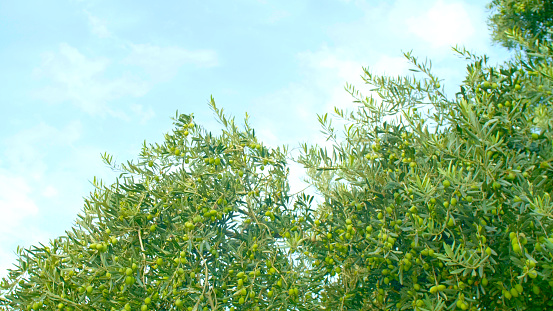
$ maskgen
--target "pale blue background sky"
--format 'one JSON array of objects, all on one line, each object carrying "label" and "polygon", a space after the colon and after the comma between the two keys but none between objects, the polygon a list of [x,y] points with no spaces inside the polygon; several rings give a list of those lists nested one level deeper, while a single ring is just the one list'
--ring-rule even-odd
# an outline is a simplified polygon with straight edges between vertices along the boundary
[{"label": "pale blue background sky", "polygon": [[[107,151],[120,161],[136,158],[143,141],[161,142],[164,133],[171,129],[171,119],[176,111],[196,114],[197,123],[215,131],[218,127],[206,103],[212,94],[218,105],[241,120],[247,111],[260,138],[269,145],[286,144],[296,147],[303,141],[320,142],[324,139],[319,132],[316,114],[332,112],[334,106],[354,108],[350,98],[343,88],[346,82],[352,83],[362,90],[362,66],[369,66],[373,72],[392,75],[410,74],[401,52],[411,50],[421,59],[430,58],[448,93],[453,95],[465,73],[465,63],[451,51],[451,45],[460,44],[479,54],[487,53],[495,63],[510,57],[506,49],[492,46],[486,24],[488,14],[484,1],[454,0],[336,1],[273,1],[251,0],[225,1],[54,1],[0,0],[0,184],[0,277],[15,259],[14,251],[17,245],[28,246],[58,236],[71,226],[92,186],[89,181],[96,175],[111,184],[115,175],[101,163],[100,153]],[[296,189],[302,172],[294,166],[293,176]]]}]

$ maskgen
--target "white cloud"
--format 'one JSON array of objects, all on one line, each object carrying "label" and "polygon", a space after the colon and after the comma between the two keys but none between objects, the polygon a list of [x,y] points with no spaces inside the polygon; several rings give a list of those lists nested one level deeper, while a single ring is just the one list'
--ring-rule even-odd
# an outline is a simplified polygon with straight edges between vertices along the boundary
[{"label": "white cloud", "polygon": [[69,146],[80,138],[82,127],[80,121],[74,121],[69,123],[63,128],[59,129],[44,123],[40,123],[34,126],[21,131],[10,137],[5,140],[5,158],[10,168],[10,171],[19,173],[37,180],[43,177],[46,166],[43,160],[45,149],[52,146]]},{"label": "white cloud", "polygon": [[5,234],[0,231],[4,238],[0,243],[0,280],[7,275],[9,269],[14,269],[17,257],[17,247],[28,248],[32,245],[38,245],[38,243],[42,243],[46,245],[52,237],[51,235],[41,230],[35,226],[31,227],[20,222],[17,228]]},{"label": "white cloud", "polygon": [[467,11],[465,4],[458,2],[454,2],[450,1],[446,2],[439,0],[434,3],[426,12],[422,12],[418,14],[411,12],[411,17],[405,19],[404,25],[408,32],[414,34],[429,44],[433,47],[449,47],[461,42],[467,42],[474,37],[475,31],[471,17]]},{"label": "white cloud", "polygon": [[59,193],[57,189],[54,186],[50,185],[49,185],[42,191],[42,195],[46,197],[54,197],[58,195]]},{"label": "white cloud", "polygon": [[298,58],[303,68],[306,79],[305,80],[305,88],[316,88],[315,92],[320,96],[319,102],[323,104],[323,112],[327,112],[334,111],[334,107],[338,107],[344,109],[350,109],[354,106],[353,99],[344,89],[345,84],[349,83],[357,86],[364,82],[361,79],[363,65],[352,52],[339,48],[331,49],[324,45],[316,52],[307,51],[298,54]]},{"label": "white cloud", "polygon": [[50,51],[42,54],[42,64],[33,71],[33,77],[40,78],[46,81],[46,85],[34,91],[32,95],[46,102],[55,104],[68,103],[82,110],[92,116],[110,116],[128,121],[133,117],[128,114],[129,110],[139,115],[144,123],[153,116],[153,110],[127,104],[123,107],[115,105],[123,100],[141,97],[148,93],[156,83],[168,81],[174,77],[184,65],[191,65],[199,67],[211,67],[219,65],[217,54],[214,50],[206,49],[187,49],[176,46],[160,46],[149,44],[138,44],[125,42],[111,33],[106,25],[106,21],[84,10],[90,31],[94,35],[100,38],[110,38],[115,40],[120,53],[107,57],[88,55],[82,49],[74,47],[67,43],[60,43],[58,51]]},{"label": "white cloud", "polygon": [[351,51],[341,48],[330,49],[327,45],[323,45],[318,51],[314,52],[307,51],[299,53],[298,56],[302,66],[310,68],[311,70],[316,69],[333,70],[333,79],[350,79],[356,76],[360,76],[360,72],[362,64],[355,60],[355,57]]},{"label": "white cloud", "polygon": [[489,53],[489,34],[486,23],[487,15],[484,5],[473,4],[467,1],[451,0],[421,0],[417,1],[407,0],[384,1],[378,2],[357,0],[352,2],[358,10],[363,13],[363,17],[346,22],[335,24],[328,28],[328,33],[334,45],[348,50],[353,54],[370,59],[374,58],[373,52],[394,53],[411,50],[418,54],[430,57],[435,61],[450,57],[452,53],[450,47],[456,45],[463,45],[470,49]]},{"label": "white cloud", "polygon": [[131,109],[136,115],[140,120],[140,124],[144,124],[149,120],[155,116],[155,113],[151,107],[147,107],[146,110],[142,105],[138,104],[133,104],[132,106],[131,104]]},{"label": "white cloud", "polygon": [[[93,175],[107,175],[105,166],[99,163],[100,150],[84,146],[75,146],[81,136],[82,126],[79,121],[73,121],[59,128],[43,123],[39,123],[2,141],[2,168],[0,168],[0,225],[0,277],[6,273],[5,269],[11,267],[16,257],[13,253],[18,245],[26,247],[42,242],[46,243],[49,239],[59,235],[64,227],[69,225],[67,217],[72,219],[82,205],[82,194],[90,190],[83,175],[91,179]],[[58,167],[47,161],[46,157],[55,157]]]},{"label": "white cloud", "polygon": [[[13,250],[2,245],[2,247],[0,247],[0,279],[6,276],[7,276],[8,272],[7,269],[15,269],[14,265],[16,257],[15,253],[15,249]],[[10,249],[10,251],[7,250]]]},{"label": "white cloud", "polygon": [[151,76],[156,81],[163,81],[168,80],[174,77],[182,66],[190,64],[202,67],[213,67],[218,65],[218,60],[217,53],[213,50],[189,50],[179,47],[172,46],[166,47],[157,46],[149,44],[129,44],[131,51],[124,61],[125,64],[138,66],[144,68]]},{"label": "white cloud", "polygon": [[91,33],[99,37],[100,38],[107,38],[112,37],[112,35],[108,29],[106,25],[106,21],[94,16],[87,11],[85,10],[86,15],[87,14],[88,18],[88,22],[90,29]]},{"label": "white cloud", "polygon": [[[369,92],[365,86],[363,67],[367,67],[354,52],[347,52],[343,49],[339,48],[331,49],[325,46],[315,52],[304,52],[297,55],[304,67],[304,71],[307,78],[305,87],[312,87],[314,84],[318,89],[316,92],[323,95],[321,99],[325,102],[325,112],[333,112],[335,107],[342,109],[351,110],[356,108],[359,104],[353,103],[354,99],[344,88],[347,83],[353,86],[365,96],[371,95],[376,96],[375,92]],[[404,56],[390,56],[382,53],[378,57],[374,57],[368,67],[369,72],[378,75],[384,75],[394,77],[408,75],[410,65]]]},{"label": "white cloud", "polygon": [[48,241],[49,236],[45,232],[30,224],[30,220],[36,217],[39,213],[38,206],[32,198],[33,188],[24,177],[15,174],[4,169],[0,169],[0,213],[3,217],[0,217],[0,249],[0,278],[7,274],[6,269],[12,268],[16,258],[15,252],[18,245],[26,247],[38,241],[43,242]]},{"label": "white cloud", "polygon": [[110,107],[110,101],[124,97],[140,97],[147,93],[150,88],[148,84],[131,75],[126,74],[114,79],[104,79],[105,72],[110,64],[109,60],[105,58],[88,58],[77,49],[65,43],[61,43],[57,53],[48,52],[43,55],[42,65],[34,71],[34,76],[47,78],[52,84],[39,90],[34,95],[48,102],[58,103],[66,101],[90,114],[103,116],[107,114],[124,118],[124,113]]},{"label": "white cloud", "polygon": [[[66,43],[61,43],[59,47],[58,53],[48,52],[43,55],[42,67],[34,73],[39,76],[45,76],[49,74],[56,80],[63,83],[72,83],[78,85],[83,84],[83,77],[92,77],[105,71],[109,63],[108,59],[104,58],[100,58],[93,60],[89,59],[75,48]],[[65,70],[59,70],[63,68]]]},{"label": "white cloud", "polygon": [[19,176],[15,176],[4,170],[0,170],[0,213],[3,217],[0,217],[0,236],[10,236],[14,228],[18,227],[21,221],[38,213],[38,209],[34,201],[29,196],[32,190],[23,177]]},{"label": "white cloud", "polygon": [[373,65],[368,68],[370,73],[374,73],[380,75],[385,75],[395,77],[399,76],[403,76],[409,74],[409,69],[411,66],[405,57],[401,56],[397,56],[381,55],[374,63]]},{"label": "white cloud", "polygon": [[265,17],[265,21],[270,24],[276,23],[282,20],[291,16],[291,14],[290,12],[285,10],[281,10],[275,9],[276,10],[272,10],[270,14],[266,19]]}]

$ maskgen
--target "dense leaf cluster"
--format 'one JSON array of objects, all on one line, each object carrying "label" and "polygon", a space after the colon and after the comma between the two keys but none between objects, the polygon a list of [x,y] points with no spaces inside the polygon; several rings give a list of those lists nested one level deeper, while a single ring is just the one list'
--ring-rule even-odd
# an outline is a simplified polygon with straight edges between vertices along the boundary
[{"label": "dense leaf cluster", "polygon": [[520,48],[519,43],[515,40],[510,39],[507,33],[516,28],[524,32],[524,38],[528,41],[538,40],[551,42],[553,34],[550,32],[553,25],[553,3],[548,0],[493,0],[487,7],[493,10],[494,14],[490,17],[489,25],[493,33],[493,40],[509,48]]},{"label": "dense leaf cluster", "polygon": [[365,69],[365,79],[382,100],[364,97],[352,87],[348,89],[362,106],[354,113],[336,112],[348,124],[341,138],[325,115],[320,118],[323,127],[334,145],[332,151],[305,145],[301,162],[309,168],[309,175],[325,199],[312,230],[318,241],[309,249],[315,260],[314,274],[322,280],[333,274],[325,290],[333,298],[326,301],[329,310],[440,310],[444,309],[477,310],[541,310],[550,303],[553,245],[553,205],[550,199],[553,173],[553,136],[551,125],[553,114],[549,101],[551,97],[551,81],[541,60],[552,54],[535,54],[534,60],[521,60],[498,67],[488,67],[485,59],[459,49],[459,53],[470,60],[467,77],[455,99],[449,100],[442,94],[437,78],[432,75],[428,65],[419,63],[407,53],[416,71],[427,74],[427,79],[377,77]]}]

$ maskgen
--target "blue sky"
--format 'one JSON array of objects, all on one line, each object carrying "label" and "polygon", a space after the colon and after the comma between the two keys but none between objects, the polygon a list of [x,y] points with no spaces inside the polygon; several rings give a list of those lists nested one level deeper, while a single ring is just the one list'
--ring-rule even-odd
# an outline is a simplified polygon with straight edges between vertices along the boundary
[{"label": "blue sky", "polygon": [[[103,0],[17,1],[0,0],[0,180],[0,277],[14,263],[16,245],[28,246],[54,238],[69,229],[92,187],[90,182],[95,175],[110,184],[116,176],[101,161],[100,154],[107,151],[120,162],[136,158],[143,141],[161,142],[164,133],[171,129],[171,118],[176,111],[195,114],[198,123],[215,132],[219,127],[206,103],[212,94],[218,106],[241,120],[247,111],[260,139],[269,145],[289,144],[293,149],[301,142],[323,142],[316,115],[334,111],[332,107],[355,108],[344,88],[346,81],[363,90],[362,67],[368,66],[372,72],[393,75],[410,74],[401,52],[412,50],[415,56],[432,59],[434,72],[441,78],[449,94],[453,94],[464,76],[466,63],[450,50],[456,43],[476,53],[490,55],[493,64],[510,58],[508,51],[491,43],[486,23],[488,14],[483,1],[440,0],[348,1],[274,1],[252,0],[224,1],[107,1]],[[293,166],[293,185],[300,188],[301,167]]]}]

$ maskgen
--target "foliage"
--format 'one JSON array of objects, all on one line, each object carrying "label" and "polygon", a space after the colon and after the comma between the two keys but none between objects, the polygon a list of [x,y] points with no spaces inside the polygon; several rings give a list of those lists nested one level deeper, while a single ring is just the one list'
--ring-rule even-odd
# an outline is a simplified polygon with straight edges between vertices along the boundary
[{"label": "foliage", "polygon": [[[192,115],[176,114],[174,128],[162,144],[144,145],[138,163],[115,164],[110,155],[103,155],[105,162],[122,173],[110,187],[95,181],[96,190],[85,201],[85,208],[71,231],[47,244],[19,250],[18,262],[1,284],[0,309],[11,310],[61,309],[66,310],[271,310],[539,310],[552,307],[553,275],[553,172],[552,45],[545,32],[531,25],[545,25],[550,21],[539,11],[514,23],[507,10],[491,18],[497,26],[496,37],[519,47],[522,52],[502,66],[490,67],[486,56],[477,56],[461,48],[453,49],[468,61],[467,75],[454,99],[445,96],[438,77],[432,74],[430,62],[420,62],[409,53],[405,53],[416,76],[392,78],[376,75],[364,68],[364,79],[375,96],[365,96],[349,84],[345,87],[359,106],[354,112],[334,111],[346,124],[343,132],[336,131],[328,114],[318,117],[332,149],[306,144],[297,161],[306,167],[309,180],[321,195],[318,203],[308,194],[289,194],[286,148],[269,148],[260,143],[246,120],[243,131],[210,100],[210,104],[224,129],[217,137],[194,123]],[[529,8],[547,8],[547,2],[517,1]],[[491,5],[515,10],[513,1],[494,1]],[[520,28],[504,33],[515,24]]]},{"label": "foliage", "polygon": [[108,187],[95,181],[96,189],[86,201],[84,211],[71,231],[45,245],[19,250],[19,262],[3,282],[4,299],[0,304],[9,309],[24,310],[52,309],[75,310],[232,310],[238,308],[292,310],[303,304],[303,296],[299,296],[296,284],[305,279],[303,261],[293,258],[300,235],[293,224],[303,216],[294,213],[289,204],[285,148],[269,149],[259,142],[247,122],[243,132],[216,107],[212,99],[210,104],[224,127],[222,135],[214,136],[193,123],[193,116],[176,114],[174,132],[165,135],[164,144],[144,145],[138,164],[130,162],[117,167],[109,155],[104,155],[105,162],[122,172],[116,183]]},{"label": "foliage", "polygon": [[515,29],[524,33],[524,38],[528,41],[540,40],[541,41],[551,41],[553,34],[551,31],[553,24],[553,5],[551,1],[547,0],[493,0],[487,7],[496,11],[490,18],[488,24],[493,32],[492,36],[494,41],[502,44],[502,45],[511,49],[519,46],[516,40],[511,40],[508,35]]},{"label": "foliage", "polygon": [[310,181],[322,195],[324,202],[319,205],[311,233],[317,242],[310,246],[310,255],[315,259],[314,280],[326,283],[320,295],[325,298],[326,310],[541,310],[553,307],[550,294],[553,290],[553,202],[551,198],[553,170],[553,109],[550,104],[552,86],[551,43],[530,43],[516,31],[510,38],[524,48],[527,56],[518,55],[513,61],[497,67],[487,66],[487,57],[478,57],[461,48],[453,49],[469,61],[467,76],[455,98],[449,99],[443,94],[438,78],[431,74],[431,63],[420,63],[409,53],[404,53],[414,66],[413,71],[426,76],[421,79],[406,77],[393,78],[377,76],[364,69],[364,79],[379,100],[365,96],[348,84],[347,89],[361,106],[354,112],[334,111],[346,124],[343,133],[336,132],[328,115],[318,117],[332,146],[331,150],[305,144],[299,161],[307,167]]}]

